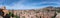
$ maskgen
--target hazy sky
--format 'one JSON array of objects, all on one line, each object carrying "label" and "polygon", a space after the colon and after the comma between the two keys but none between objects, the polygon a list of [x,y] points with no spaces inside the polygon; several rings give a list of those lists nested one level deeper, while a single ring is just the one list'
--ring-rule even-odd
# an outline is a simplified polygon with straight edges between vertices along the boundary
[{"label": "hazy sky", "polygon": [[6,6],[8,10],[9,9],[31,9],[42,8],[49,6],[60,6],[60,0],[0,0],[0,6]]}]

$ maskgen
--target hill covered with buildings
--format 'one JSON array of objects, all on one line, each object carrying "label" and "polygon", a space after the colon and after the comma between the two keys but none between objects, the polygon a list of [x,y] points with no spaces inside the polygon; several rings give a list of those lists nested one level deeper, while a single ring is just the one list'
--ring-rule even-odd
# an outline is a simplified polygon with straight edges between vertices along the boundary
[{"label": "hill covered with buildings", "polygon": [[[59,12],[60,14],[60,7],[56,7],[48,6],[50,7],[46,7],[41,9],[36,9],[24,10],[13,10],[15,9],[11,10],[8,10],[8,11],[13,13],[15,15],[19,16],[21,18],[56,18],[57,15],[57,18],[58,18],[57,14],[58,15]],[[5,7],[2,8],[7,9]]]}]

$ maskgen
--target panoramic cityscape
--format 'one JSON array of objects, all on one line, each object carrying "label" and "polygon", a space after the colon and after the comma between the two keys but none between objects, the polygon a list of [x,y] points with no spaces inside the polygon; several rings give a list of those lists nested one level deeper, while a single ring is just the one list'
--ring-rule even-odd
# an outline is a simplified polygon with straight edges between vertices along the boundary
[{"label": "panoramic cityscape", "polygon": [[[9,10],[5,8],[7,7],[3,6],[4,7],[0,8],[0,10],[5,9],[4,10],[4,11],[7,15],[9,11],[10,18],[60,18],[60,7],[53,7],[51,6],[40,9],[36,9],[24,10],[13,10],[15,9]],[[7,17],[9,16],[4,16]],[[1,12],[2,11],[0,11],[0,12]],[[3,15],[2,14],[2,16],[3,16]]]},{"label": "panoramic cityscape", "polygon": [[60,0],[0,0],[0,18],[60,18]]}]

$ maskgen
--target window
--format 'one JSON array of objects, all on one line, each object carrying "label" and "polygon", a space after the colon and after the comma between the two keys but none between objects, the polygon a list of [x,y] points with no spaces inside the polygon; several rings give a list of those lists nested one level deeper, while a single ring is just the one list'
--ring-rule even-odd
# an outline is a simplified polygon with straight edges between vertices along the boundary
[{"label": "window", "polygon": [[41,18],[41,16],[39,17]]},{"label": "window", "polygon": [[36,14],[36,18],[40,18],[37,16]]},{"label": "window", "polygon": [[20,12],[21,14],[23,13],[21,12]]},{"label": "window", "polygon": [[32,16],[31,18],[33,18]]},{"label": "window", "polygon": [[25,16],[22,16],[22,18],[25,18]]}]

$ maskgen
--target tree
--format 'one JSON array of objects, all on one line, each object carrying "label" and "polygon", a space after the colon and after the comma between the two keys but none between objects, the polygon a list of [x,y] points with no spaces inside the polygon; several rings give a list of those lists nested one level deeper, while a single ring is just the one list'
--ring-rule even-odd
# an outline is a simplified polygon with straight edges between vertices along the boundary
[{"label": "tree", "polygon": [[15,18],[19,18],[19,16],[15,15],[11,12],[9,12],[9,15]]}]

